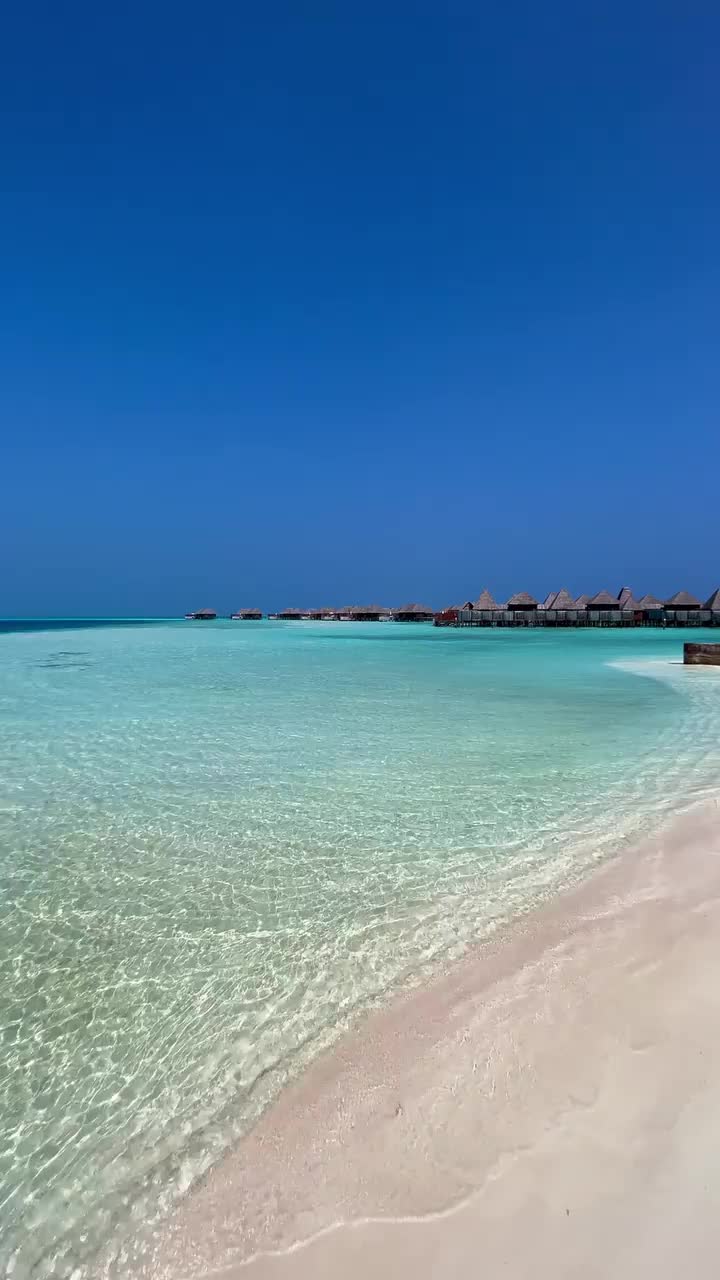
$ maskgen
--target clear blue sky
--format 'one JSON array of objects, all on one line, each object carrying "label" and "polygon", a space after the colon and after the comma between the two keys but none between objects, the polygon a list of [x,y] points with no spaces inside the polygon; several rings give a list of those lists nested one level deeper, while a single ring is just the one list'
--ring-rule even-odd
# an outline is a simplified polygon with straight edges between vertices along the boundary
[{"label": "clear blue sky", "polygon": [[664,593],[685,586],[705,596],[720,582],[720,316],[720,10],[714,0],[496,3],[181,3],[29,3],[5,6],[0,73],[2,500],[0,504],[0,614],[172,614],[191,608],[421,599],[440,606],[479,591],[618,588]]}]

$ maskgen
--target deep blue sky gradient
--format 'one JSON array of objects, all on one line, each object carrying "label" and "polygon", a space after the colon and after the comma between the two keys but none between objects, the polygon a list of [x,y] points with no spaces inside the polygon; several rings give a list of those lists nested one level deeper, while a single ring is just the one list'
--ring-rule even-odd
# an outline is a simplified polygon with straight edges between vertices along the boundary
[{"label": "deep blue sky gradient", "polygon": [[720,296],[720,8],[699,2],[422,3],[248,4],[30,3],[5,7],[0,74],[2,501],[0,505],[0,614],[173,614],[189,608],[423,600],[439,607],[490,586],[500,599],[514,589],[594,591],[624,584],[663,594],[685,586],[705,596],[720,582],[719,302]]}]

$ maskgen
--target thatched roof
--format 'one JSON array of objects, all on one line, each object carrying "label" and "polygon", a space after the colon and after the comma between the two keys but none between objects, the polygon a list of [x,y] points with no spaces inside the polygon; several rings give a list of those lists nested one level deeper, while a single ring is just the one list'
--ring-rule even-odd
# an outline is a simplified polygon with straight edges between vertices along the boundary
[{"label": "thatched roof", "polygon": [[553,607],[553,602],[557,593],[551,591],[539,607],[544,610],[548,609]]},{"label": "thatched roof", "polygon": [[626,612],[637,612],[642,611],[643,607],[631,594],[625,596],[620,602],[620,609]]},{"label": "thatched roof", "polygon": [[634,594],[631,588],[626,586],[622,586],[618,595],[618,600],[621,606],[623,605],[625,600],[629,598],[634,599]]},{"label": "thatched roof", "polygon": [[668,608],[684,609],[691,608],[701,608],[700,601],[690,593],[681,590],[665,602]]},{"label": "thatched roof", "polygon": [[617,597],[613,597],[609,592],[603,590],[599,592],[587,602],[587,607],[591,609],[593,608],[606,609],[616,609],[620,606]]},{"label": "thatched roof", "polygon": [[706,602],[704,606],[705,609],[720,611],[720,587],[714,591]]},{"label": "thatched roof", "polygon": [[577,606],[574,599],[567,590],[563,588],[553,596],[552,604],[549,607],[554,610],[566,611],[569,610],[575,610]]},{"label": "thatched roof", "polygon": [[434,615],[434,610],[426,606],[416,603],[410,603],[393,610],[393,614],[427,614]]},{"label": "thatched roof", "polygon": [[235,611],[235,616],[239,616],[245,614],[256,614],[261,615],[262,611],[257,608],[249,608],[240,608]]},{"label": "thatched roof", "polygon": [[498,610],[498,605],[487,588],[485,588],[480,594],[476,601],[472,604],[472,608],[476,610]]},{"label": "thatched roof", "polygon": [[579,596],[575,602],[576,609],[581,609],[585,608],[589,602],[590,598],[588,595],[584,594]]},{"label": "thatched roof", "polygon": [[538,608],[538,601],[527,592],[519,592],[511,596],[507,603],[507,609]]},{"label": "thatched roof", "polygon": [[653,595],[648,593],[649,594],[644,595],[639,602],[640,608],[647,610],[663,609],[663,602]]},{"label": "thatched roof", "polygon": [[215,610],[208,608],[202,608],[204,609],[195,610],[191,617],[200,618],[214,618],[218,616]]},{"label": "thatched roof", "polygon": [[278,613],[277,618],[301,618],[307,616],[307,611],[296,608],[288,608]]}]

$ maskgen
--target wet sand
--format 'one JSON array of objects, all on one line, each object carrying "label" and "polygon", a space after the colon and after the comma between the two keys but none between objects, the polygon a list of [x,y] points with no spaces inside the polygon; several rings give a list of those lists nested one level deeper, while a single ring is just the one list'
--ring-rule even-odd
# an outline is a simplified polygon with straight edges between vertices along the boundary
[{"label": "wet sand", "polygon": [[252,1132],[144,1243],[144,1263],[125,1262],[121,1275],[162,1280],[206,1276],[251,1280],[390,1279],[412,1269],[413,1280],[434,1280],[471,1275],[538,1280],[692,1276],[694,1280],[717,1275],[720,1241],[720,806],[710,800],[672,821],[661,833],[598,870],[579,887],[510,926],[437,980],[368,1015],[270,1107]]}]

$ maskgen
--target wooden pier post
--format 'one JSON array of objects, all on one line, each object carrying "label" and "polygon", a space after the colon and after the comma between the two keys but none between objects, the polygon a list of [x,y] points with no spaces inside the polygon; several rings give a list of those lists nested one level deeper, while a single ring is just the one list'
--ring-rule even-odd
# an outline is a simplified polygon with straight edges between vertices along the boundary
[{"label": "wooden pier post", "polygon": [[689,665],[715,665],[720,667],[720,643],[706,643],[684,642],[683,663]]}]

